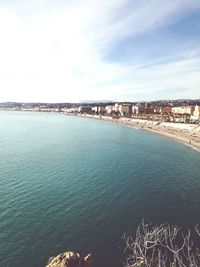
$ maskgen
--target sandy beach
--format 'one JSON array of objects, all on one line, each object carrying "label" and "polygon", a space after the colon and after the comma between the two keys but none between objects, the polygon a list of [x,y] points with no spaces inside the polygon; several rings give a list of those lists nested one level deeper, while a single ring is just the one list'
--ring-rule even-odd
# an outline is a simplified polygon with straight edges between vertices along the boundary
[{"label": "sandy beach", "polygon": [[111,117],[107,116],[89,115],[80,115],[83,117],[102,120],[108,121],[121,124],[129,127],[141,129],[164,135],[175,139],[182,142],[187,145],[194,149],[199,151],[200,153],[200,125],[196,124],[176,123],[169,122],[151,121],[139,119],[127,118],[121,118],[115,119]]}]

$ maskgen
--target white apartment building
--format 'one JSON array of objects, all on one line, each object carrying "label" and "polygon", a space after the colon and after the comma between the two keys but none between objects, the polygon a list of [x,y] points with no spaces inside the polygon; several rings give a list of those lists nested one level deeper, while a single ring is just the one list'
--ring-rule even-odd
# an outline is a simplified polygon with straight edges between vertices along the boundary
[{"label": "white apartment building", "polygon": [[139,112],[139,107],[137,106],[132,106],[132,114],[133,114],[137,115]]},{"label": "white apartment building", "polygon": [[114,106],[108,105],[110,106],[106,106],[105,109],[106,113],[110,115],[114,110]]},{"label": "white apartment building", "polygon": [[193,117],[195,119],[200,119],[200,106],[196,105],[194,110]]},{"label": "white apartment building", "polygon": [[172,113],[174,114],[178,114],[182,115],[185,114],[192,115],[193,113],[194,107],[192,106],[182,106],[178,107],[173,107],[172,109]]},{"label": "white apartment building", "polygon": [[94,106],[93,108],[92,106],[92,111],[99,114],[103,114],[105,111],[105,107],[103,106]]},{"label": "white apartment building", "polygon": [[103,114],[105,111],[105,107],[103,106],[98,106],[98,113]]}]

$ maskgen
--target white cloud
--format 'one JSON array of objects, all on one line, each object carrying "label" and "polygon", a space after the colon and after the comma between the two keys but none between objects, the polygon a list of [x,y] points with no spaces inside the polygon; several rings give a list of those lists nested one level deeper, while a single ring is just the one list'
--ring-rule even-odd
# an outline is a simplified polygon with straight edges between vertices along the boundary
[{"label": "white cloud", "polygon": [[[1,7],[0,12],[0,101],[49,101],[54,102],[77,101],[84,99],[124,99],[128,97],[138,97],[140,93],[144,99],[161,95],[159,91],[177,87],[187,89],[192,93],[191,97],[198,97],[197,88],[199,81],[197,74],[200,66],[199,59],[186,60],[181,63],[162,64],[144,69],[140,69],[140,65],[136,64],[113,62],[106,61],[105,56],[112,48],[113,44],[124,38],[137,35],[171,23],[181,15],[188,12],[192,9],[200,7],[199,1],[165,1],[144,1],[106,0],[100,1],[72,1],[67,4],[63,1],[57,3],[53,1],[20,1],[15,5],[6,5]],[[187,57],[196,52],[192,49]]]}]

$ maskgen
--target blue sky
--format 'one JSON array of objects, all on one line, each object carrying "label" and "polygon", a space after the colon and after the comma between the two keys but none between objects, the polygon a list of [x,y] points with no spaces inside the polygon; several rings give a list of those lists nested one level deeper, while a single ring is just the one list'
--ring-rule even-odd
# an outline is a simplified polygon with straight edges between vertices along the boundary
[{"label": "blue sky", "polygon": [[161,99],[192,98],[200,98],[200,0],[136,0],[90,0],[58,1],[37,0],[33,1],[27,0],[0,1],[0,102],[7,101],[79,102],[85,99],[90,100],[136,101]]}]

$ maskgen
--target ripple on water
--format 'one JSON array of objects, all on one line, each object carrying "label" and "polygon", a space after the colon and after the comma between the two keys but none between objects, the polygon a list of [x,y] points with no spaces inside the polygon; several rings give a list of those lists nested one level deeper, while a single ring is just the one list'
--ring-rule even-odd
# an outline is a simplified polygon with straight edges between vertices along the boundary
[{"label": "ripple on water", "polygon": [[1,142],[0,163],[0,266],[22,267],[43,266],[48,258],[61,252],[72,249],[82,252],[91,252],[95,254],[95,266],[119,266],[119,248],[122,232],[133,232],[143,217],[147,222],[160,223],[166,222],[189,226],[200,222],[200,174],[199,170],[200,154],[193,150],[171,139],[150,133],[105,122],[62,116],[54,114],[14,113],[0,112],[0,138]]}]

